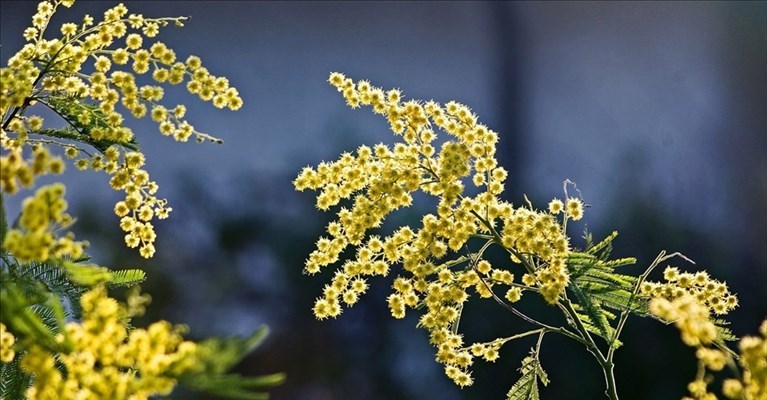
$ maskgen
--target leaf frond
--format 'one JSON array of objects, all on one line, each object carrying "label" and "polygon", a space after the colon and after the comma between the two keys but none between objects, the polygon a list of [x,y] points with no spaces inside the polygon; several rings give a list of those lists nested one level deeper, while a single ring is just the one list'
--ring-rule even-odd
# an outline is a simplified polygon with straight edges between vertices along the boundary
[{"label": "leaf frond", "polygon": [[548,377],[546,373],[542,368],[539,361],[538,354],[535,349],[531,349],[530,355],[524,358],[520,369],[521,377],[516,381],[507,394],[507,400],[539,400],[538,380],[545,386],[549,383]]},{"label": "leaf frond", "polygon": [[262,391],[268,388],[280,384],[286,379],[282,373],[252,377],[245,377],[235,374],[227,374],[226,371],[237,364],[246,356],[258,347],[268,335],[269,330],[264,325],[248,337],[213,338],[208,339],[198,344],[198,363],[201,367],[199,371],[179,376],[179,383],[195,390],[209,393],[218,396],[234,399],[255,400],[268,398],[268,394]]},{"label": "leaf frond", "polygon": [[0,398],[8,400],[22,400],[26,399],[26,392],[31,382],[32,377],[21,369],[20,365],[20,361],[24,354],[23,352],[18,352],[14,358],[10,363],[0,363]]}]

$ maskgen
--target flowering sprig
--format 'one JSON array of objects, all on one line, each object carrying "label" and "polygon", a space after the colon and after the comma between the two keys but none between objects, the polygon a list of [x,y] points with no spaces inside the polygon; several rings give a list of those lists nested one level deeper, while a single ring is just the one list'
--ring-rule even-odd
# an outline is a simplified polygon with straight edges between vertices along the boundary
[{"label": "flowering sprig", "polygon": [[641,291],[650,297],[650,313],[665,322],[672,323],[679,329],[682,341],[687,345],[696,348],[695,354],[698,361],[698,371],[694,380],[688,384],[689,397],[684,400],[713,400],[717,398],[713,390],[709,388],[714,379],[713,374],[723,370],[727,367],[733,372],[734,378],[725,379],[722,384],[722,393],[726,398],[751,400],[767,398],[767,320],[763,322],[759,330],[761,337],[751,336],[742,338],[739,344],[739,355],[728,348],[722,338],[734,339],[731,333],[720,325],[723,321],[712,316],[722,317],[738,305],[737,297],[729,292],[726,284],[711,278],[704,270],[694,273],[681,272],[677,267],[667,267],[664,272],[665,283],[645,282]]},{"label": "flowering sprig", "polygon": [[[115,207],[115,212],[121,219],[120,226],[126,232],[125,240],[128,247],[138,247],[142,256],[149,258],[155,253],[153,218],[165,218],[171,210],[166,200],[155,196],[159,187],[143,168],[144,159],[137,146],[133,131],[126,125],[118,104],[137,119],[150,115],[157,124],[161,133],[183,142],[194,136],[197,141],[221,142],[222,140],[196,130],[186,119],[186,108],[183,103],[169,108],[161,103],[164,96],[163,85],[186,84],[188,91],[218,108],[239,109],[243,104],[238,92],[226,78],[212,75],[197,56],[190,56],[184,61],[179,61],[174,50],[161,42],[146,43],[159,33],[160,29],[171,24],[182,26],[186,17],[147,18],[139,14],[130,14],[122,3],[106,11],[101,22],[88,15],[79,23],[63,23],[59,38],[46,39],[45,33],[58,6],[70,7],[72,1],[41,1],[29,27],[23,34],[28,43],[8,61],[8,67],[0,69],[0,113],[3,117],[0,136],[3,152],[0,156],[1,186],[3,192],[13,194],[21,187],[32,187],[38,175],[63,172],[64,166],[60,157],[50,156],[49,147],[61,147],[77,168],[103,171],[112,176],[109,184],[126,195]],[[67,129],[45,129],[42,117],[25,114],[34,105],[45,107],[59,115],[68,125]],[[139,78],[150,72],[154,84],[139,85]],[[25,160],[24,153],[34,147],[34,160]],[[92,153],[79,146],[77,141],[97,150]]]},{"label": "flowering sprig", "polygon": [[3,247],[20,261],[25,263],[37,260],[46,260],[52,257],[60,259],[66,256],[77,260],[83,256],[87,242],[74,241],[74,235],[70,232],[63,236],[55,237],[54,232],[65,229],[73,223],[73,217],[66,212],[67,204],[63,197],[65,192],[64,186],[60,184],[55,184],[39,188],[33,197],[25,199],[19,221],[19,228],[10,230],[3,241]]},{"label": "flowering sprig", "polygon": [[[536,209],[528,200],[518,207],[502,199],[507,172],[495,159],[498,134],[483,124],[469,108],[456,102],[403,101],[400,89],[384,90],[364,81],[356,82],[340,73],[330,73],[329,81],[353,109],[364,105],[386,118],[393,133],[401,140],[393,145],[360,146],[354,153],[344,153],[336,161],[320,163],[316,168],[305,167],[293,182],[297,190],[317,190],[316,207],[323,211],[342,204],[306,262],[304,271],[310,275],[341,262],[312,309],[318,320],[341,315],[344,306],[352,306],[369,287],[369,277],[394,275],[392,292],[386,299],[393,318],[403,318],[408,309],[421,310],[418,327],[425,329],[447,376],[461,387],[473,384],[470,368],[477,357],[495,363],[501,346],[510,341],[537,335],[537,344],[521,365],[522,378],[509,390],[508,399],[538,399],[537,383],[549,383],[538,358],[545,333],[559,333],[585,346],[602,367],[607,385],[606,396],[618,399],[613,361],[628,315],[653,316],[681,327],[686,343],[700,345],[699,360],[710,367],[718,367],[725,350],[712,350],[709,345],[725,348],[724,340],[733,338],[710,313],[722,315],[737,306],[737,300],[724,283],[709,278],[706,273],[688,274],[670,266],[665,273],[668,283],[654,283],[646,280],[654,268],[672,258],[685,256],[662,252],[639,278],[615,272],[618,267],[635,263],[634,258],[608,259],[615,232],[598,244],[589,242],[585,250],[574,249],[566,232],[568,221],[579,221],[584,215],[584,200],[566,194],[570,181],[565,182],[565,199],[553,199],[545,210]],[[474,297],[493,300],[536,329],[482,342],[468,343],[460,330],[464,306]],[[412,205],[415,193],[420,191],[437,199],[436,210],[423,216],[418,227],[400,226],[386,237],[374,232],[394,210]],[[562,313],[566,323],[560,326],[546,324],[520,311],[515,305],[526,291],[536,293]],[[493,264],[483,256],[492,245],[502,248],[509,256],[509,262]],[[353,247],[354,255],[342,262],[346,248]],[[603,339],[607,348],[597,345],[596,337]],[[438,130],[447,135],[438,140]]]},{"label": "flowering sprig", "polygon": [[[281,374],[246,379],[225,372],[256,347],[268,330],[263,327],[247,338],[212,339],[197,343],[184,339],[185,328],[161,320],[144,329],[129,326],[130,318],[143,312],[149,298],[134,291],[147,275],[138,268],[116,271],[85,262],[87,242],[75,240],[68,228],[75,220],[67,211],[64,185],[58,183],[41,187],[23,201],[17,225],[8,226],[4,205],[5,197],[35,186],[37,177],[64,172],[66,158],[79,170],[103,171],[110,176],[109,185],[125,195],[114,207],[128,247],[139,248],[140,255],[148,259],[155,254],[154,220],[167,218],[171,209],[165,199],[156,197],[159,188],[145,169],[146,161],[133,131],[124,123],[125,110],[138,119],[150,115],[162,134],[183,142],[193,137],[199,142],[222,140],[196,130],[186,119],[185,105],[163,106],[164,86],[185,83],[188,91],[217,108],[240,109],[242,100],[226,78],[212,75],[195,55],[178,62],[176,52],[161,42],[147,43],[169,24],[182,25],[185,17],[149,18],[129,13],[122,3],[106,11],[101,22],[86,14],[81,23],[63,23],[59,37],[47,38],[46,33],[59,6],[71,7],[73,0],[41,1],[24,36],[28,43],[0,69],[0,174],[0,394],[0,398],[59,399],[140,399],[169,394],[178,383],[229,398],[265,398],[262,389],[282,382]],[[44,107],[60,117],[66,128],[52,128],[39,116],[29,114]],[[134,286],[124,305],[107,295],[106,286]],[[149,71],[154,84],[140,83]]]},{"label": "flowering sprig", "polygon": [[[104,287],[97,287],[83,294],[80,301],[83,312],[82,322],[69,322],[57,339],[61,341],[67,340],[71,343],[72,351],[57,355],[38,345],[31,346],[20,361],[22,369],[35,375],[34,384],[25,392],[28,399],[71,399],[93,396],[116,399],[133,398],[147,398],[152,395],[160,394],[168,395],[175,385],[177,377],[195,368],[196,343],[182,339],[183,327],[174,327],[166,321],[155,322],[146,329],[139,328],[128,331],[125,319],[132,316],[126,306],[107,296]],[[57,366],[57,362],[64,366],[65,374]]]},{"label": "flowering sprig", "polygon": [[[461,387],[473,383],[469,369],[476,356],[495,362],[499,347],[509,340],[499,339],[467,346],[458,332],[459,319],[464,305],[472,295],[515,303],[526,290],[538,293],[550,304],[558,303],[569,281],[566,263],[570,245],[563,228],[567,220],[579,220],[583,213],[583,201],[569,196],[564,202],[555,199],[546,211],[537,210],[530,204],[518,207],[500,199],[507,175],[506,170],[498,165],[495,156],[498,134],[480,123],[470,109],[456,102],[443,105],[435,102],[402,101],[399,89],[385,91],[362,81],[356,83],[339,73],[332,73],[328,81],[343,94],[350,107],[371,106],[374,112],[385,116],[393,132],[403,140],[392,147],[380,144],[372,148],[361,146],[355,154],[345,153],[337,161],[304,168],[294,182],[297,189],[321,190],[316,205],[323,211],[345,199],[352,199],[350,208],[341,207],[337,219],[327,226],[328,237],[321,238],[306,263],[305,271],[312,274],[339,260],[341,252],[350,245],[356,246],[356,258],[342,264],[313,307],[318,319],[339,316],[343,304],[351,307],[367,289],[367,277],[388,275],[396,264],[402,265],[387,301],[393,317],[403,318],[408,308],[426,307],[418,325],[430,332],[430,340],[437,350],[437,360],[445,365],[445,373]],[[437,198],[436,212],[424,215],[419,229],[403,226],[389,236],[366,235],[369,230],[379,227],[387,215],[399,208],[411,205],[413,193],[420,190]],[[517,282],[510,266],[494,266],[483,258],[484,251],[492,244],[503,246],[524,276]],[[468,248],[470,239],[484,240],[486,244],[479,250],[454,259],[449,259]],[[449,134],[438,150],[436,129]],[[466,188],[468,178],[480,192],[471,196]],[[495,292],[504,287],[502,300]]]}]

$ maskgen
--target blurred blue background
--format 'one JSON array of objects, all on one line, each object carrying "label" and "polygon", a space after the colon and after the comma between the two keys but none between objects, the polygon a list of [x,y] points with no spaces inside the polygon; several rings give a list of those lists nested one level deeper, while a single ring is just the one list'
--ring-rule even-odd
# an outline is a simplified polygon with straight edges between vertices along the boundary
[{"label": "blurred blue background", "polygon": [[[164,318],[189,325],[196,336],[246,333],[264,323],[274,331],[262,350],[239,366],[241,373],[287,372],[288,383],[272,392],[275,399],[501,399],[516,378],[519,361],[533,343],[507,345],[496,364],[475,366],[476,385],[460,391],[445,378],[413,316],[401,321],[389,318],[385,303],[388,282],[375,282],[364,300],[335,321],[316,323],[309,310],[326,279],[301,276],[303,262],[330,216],[315,211],[311,194],[294,192],[290,182],[301,167],[328,160],[363,143],[392,142],[385,121],[366,110],[351,110],[325,79],[331,70],[387,88],[400,87],[407,98],[465,102],[501,137],[501,163],[511,171],[506,195],[517,204],[525,193],[539,206],[561,193],[563,180],[574,180],[589,205],[585,223],[571,227],[574,238],[586,227],[598,237],[618,229],[615,256],[638,256],[639,264],[630,271],[637,274],[663,249],[682,252],[701,264],[685,269],[707,268],[740,296],[741,306],[732,313],[732,329],[739,335],[755,332],[767,309],[767,2],[518,2],[205,2],[127,1],[130,12],[153,16],[193,16],[184,29],[168,28],[158,37],[182,55],[197,54],[214,74],[228,76],[246,102],[240,113],[216,110],[176,90],[168,90],[167,104],[187,103],[191,123],[224,139],[224,146],[173,143],[145,120],[133,124],[148,158],[148,168],[175,209],[170,219],[159,224],[158,256],[148,262],[123,249],[121,236],[110,207],[119,195],[109,190],[104,175],[73,173],[66,176],[72,208],[79,217],[77,236],[90,239],[97,261],[116,267],[142,266],[151,274],[144,288],[155,298],[148,319]],[[616,360],[619,391],[623,399],[668,399],[681,397],[694,374],[694,354],[683,346],[674,328],[632,318]],[[601,398],[604,385],[597,366],[585,351],[556,337],[547,337],[542,362],[554,383],[542,391],[543,398],[570,399]],[[20,48],[36,2],[1,1],[0,43],[3,61]],[[464,321],[478,340],[521,331],[528,327],[491,303],[476,308]],[[113,2],[78,2],[55,17],[52,33],[64,22],[79,21],[85,12],[99,17]],[[554,322],[550,310],[531,301],[522,307]],[[405,223],[418,217],[418,206],[400,216]]]}]

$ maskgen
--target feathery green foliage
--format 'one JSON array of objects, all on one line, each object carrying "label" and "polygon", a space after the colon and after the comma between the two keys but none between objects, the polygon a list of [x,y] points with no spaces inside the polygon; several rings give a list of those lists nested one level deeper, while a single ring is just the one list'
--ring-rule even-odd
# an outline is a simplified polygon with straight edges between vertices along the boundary
[{"label": "feathery green foliage", "polygon": [[16,354],[14,359],[9,363],[0,363],[0,399],[9,400],[26,400],[26,391],[32,381],[32,376],[22,370],[19,364],[24,353]]},{"label": "feathery green foliage", "polygon": [[[522,378],[510,389],[510,400],[539,399],[537,382],[548,383],[538,359],[543,334],[558,333],[586,347],[604,373],[607,398],[618,400],[614,356],[629,315],[651,316],[680,329],[684,343],[698,348],[696,355],[702,368],[697,379],[688,387],[695,400],[714,398],[705,387],[711,379],[704,373],[736,365],[721,338],[729,335],[711,315],[722,316],[739,304],[725,283],[712,279],[705,270],[689,274],[669,265],[664,272],[665,283],[648,281],[649,276],[658,265],[674,257],[690,261],[679,253],[667,254],[663,250],[640,276],[630,275],[618,269],[636,263],[636,259],[610,257],[615,231],[597,244],[587,232],[585,250],[574,250],[567,234],[568,222],[582,220],[586,206],[573,182],[564,181],[564,199],[553,198],[544,211],[537,208],[525,197],[521,207],[508,202],[503,195],[507,173],[495,156],[500,135],[481,123],[469,107],[453,101],[442,104],[435,101],[403,100],[401,90],[376,87],[366,80],[355,81],[336,71],[327,78],[352,108],[367,106],[386,119],[397,140],[393,147],[381,144],[343,153],[337,160],[303,168],[294,181],[296,190],[317,190],[316,205],[322,211],[339,206],[338,219],[327,224],[327,236],[320,238],[305,262],[305,272],[313,275],[335,265],[336,271],[312,309],[318,319],[335,318],[359,300],[372,276],[396,274],[387,302],[393,318],[404,318],[409,309],[420,310],[418,326],[427,329],[439,363],[445,364],[445,375],[462,388],[474,384],[470,369],[477,357],[494,363],[504,343],[539,333],[538,346],[522,363]],[[458,327],[468,302],[489,299],[536,329],[467,346]],[[425,214],[419,224],[401,226],[388,235],[367,234],[393,212],[416,201],[416,191],[438,198],[436,211]],[[519,301],[526,292],[538,293],[551,308],[560,312],[566,324],[555,325],[526,313]],[[492,262],[482,258],[486,249],[495,246],[509,254],[511,262]],[[743,398],[734,388],[752,385],[746,375],[743,381],[730,380],[725,395],[733,400]],[[355,247],[357,258],[339,262],[346,247]],[[468,259],[472,260],[470,268],[452,268]],[[579,196],[571,196],[567,189],[575,189]],[[477,191],[465,190],[471,182]],[[438,132],[446,134],[438,142]],[[482,249],[472,253],[475,244]]]},{"label": "feathery green foliage", "polygon": [[[30,26],[22,34],[28,43],[0,68],[0,145],[0,332],[0,399],[35,398],[72,400],[95,392],[99,397],[121,400],[171,393],[178,375],[198,371],[186,381],[192,386],[231,398],[265,398],[264,389],[282,382],[281,374],[253,378],[225,373],[260,343],[267,331],[263,328],[249,338],[212,340],[199,345],[183,338],[184,328],[159,320],[146,328],[132,327],[130,319],[143,313],[150,298],[131,289],[124,305],[108,295],[106,287],[135,287],[146,279],[146,272],[136,268],[113,270],[90,262],[85,250],[88,244],[66,230],[77,220],[67,213],[66,190],[62,183],[37,187],[34,194],[20,201],[22,208],[14,226],[9,228],[3,196],[17,194],[23,188],[35,188],[39,176],[64,173],[69,158],[76,169],[100,171],[111,177],[108,185],[126,196],[114,206],[127,247],[138,249],[141,256],[149,259],[156,253],[154,221],[167,218],[171,210],[166,200],[155,196],[160,187],[143,168],[146,161],[133,131],[123,122],[125,110],[137,118],[151,116],[164,135],[172,135],[177,141],[222,142],[216,138],[198,131],[185,120],[186,108],[182,103],[170,109],[163,105],[164,85],[186,82],[188,91],[219,108],[239,109],[243,103],[236,88],[230,86],[228,79],[211,74],[198,57],[177,58],[175,51],[154,38],[167,25],[183,26],[184,17],[144,17],[119,4],[105,11],[100,21],[86,15],[81,23],[63,23],[56,34],[46,30],[59,7],[71,7],[75,0],[44,0],[38,4]],[[65,127],[53,127],[35,112],[42,109]],[[158,85],[145,85],[140,75],[148,73]],[[205,368],[195,370],[198,358]]]},{"label": "feathery green foliage", "polygon": [[568,257],[567,264],[571,279],[568,285],[568,291],[573,294],[574,309],[578,314],[583,325],[588,331],[599,336],[612,346],[620,346],[621,342],[615,338],[615,328],[611,325],[617,316],[612,311],[621,312],[625,310],[643,316],[647,315],[647,300],[635,294],[634,290],[638,281],[636,277],[615,272],[615,268],[635,264],[636,260],[632,258],[609,259],[612,248],[612,242],[617,236],[617,232],[613,232],[598,244],[592,244],[590,234],[586,234],[587,242],[587,248],[585,252],[571,252]]},{"label": "feathery green foliage", "polygon": [[[51,137],[60,139],[64,139],[88,144],[103,153],[112,145],[118,145],[131,150],[139,150],[138,143],[135,136],[128,141],[117,141],[105,139],[96,140],[91,135],[91,131],[95,129],[106,129],[110,127],[107,122],[108,116],[95,105],[84,102],[74,101],[70,98],[62,97],[52,97],[47,101],[51,108],[68,123],[68,127],[57,129],[46,128],[40,131],[40,134]],[[87,116],[88,124],[81,123],[83,113]]]},{"label": "feathery green foliage", "polygon": [[249,354],[253,352],[264,340],[269,332],[268,327],[264,326],[247,337],[210,338],[198,344],[198,364],[201,370],[179,377],[179,383],[195,390],[233,399],[255,400],[268,398],[268,394],[264,390],[284,382],[285,376],[281,373],[252,377],[243,377],[238,374],[227,374],[226,372],[239,363]]},{"label": "feathery green foliage", "polygon": [[549,382],[547,374],[541,367],[539,357],[538,350],[531,348],[530,355],[522,359],[522,364],[519,370],[521,374],[520,379],[516,381],[507,394],[507,400],[539,400],[539,395],[538,382],[542,383],[546,387]]},{"label": "feathery green foliage", "polygon": [[8,275],[3,272],[0,278],[4,283],[0,288],[0,321],[8,327],[17,335],[28,338],[33,342],[50,350],[56,352],[69,350],[69,343],[65,341],[60,343],[55,338],[56,333],[61,332],[66,316],[62,305],[58,297],[50,293],[41,283],[33,284],[25,282],[27,284],[14,284]]}]

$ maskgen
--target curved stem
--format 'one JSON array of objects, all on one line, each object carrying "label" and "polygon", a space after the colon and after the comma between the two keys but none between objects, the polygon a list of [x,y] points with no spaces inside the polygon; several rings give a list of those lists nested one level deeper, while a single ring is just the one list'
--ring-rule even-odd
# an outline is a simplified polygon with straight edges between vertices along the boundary
[{"label": "curved stem", "polygon": [[[481,275],[477,274],[496,302],[527,322],[542,328],[538,343],[538,347],[545,332],[552,332],[559,333],[577,341],[585,346],[590,353],[596,358],[603,371],[606,383],[605,395],[612,400],[619,400],[612,359],[605,356],[598,347],[576,312],[566,294],[562,296],[558,304],[565,315],[572,323],[576,330],[576,334],[562,327],[557,328],[547,325],[529,317],[498,297]],[[490,221],[472,209],[471,214],[481,222],[491,234],[489,235],[477,234],[476,236],[489,240],[482,249],[483,252],[491,243],[496,243],[519,260],[530,275],[535,273],[536,268],[529,258],[514,249],[503,245],[501,236]],[[436,177],[436,173],[425,167],[424,168]],[[479,258],[472,259],[473,268]],[[566,219],[562,229],[566,229]]]},{"label": "curved stem", "polygon": [[617,392],[616,382],[614,372],[614,365],[611,361],[606,365],[602,365],[603,370],[607,386],[605,393],[611,400],[619,400]]},{"label": "curved stem", "polygon": [[[483,277],[476,270],[476,264],[479,258],[475,258],[470,261],[472,261],[472,267],[482,283],[491,294],[492,297],[497,303],[528,323],[535,325],[547,331],[561,334],[588,346],[588,343],[579,336],[564,328],[551,326],[536,320],[528,316],[511,305],[507,303],[497,295]],[[496,242],[489,240],[483,247],[480,254],[491,244]]]},{"label": "curved stem", "polygon": [[587,349],[597,360],[602,369],[606,384],[606,389],[605,394],[612,400],[618,400],[617,387],[614,372],[614,364],[612,360],[604,356],[587,330],[578,316],[573,307],[571,302],[566,298],[561,303],[563,307],[560,307],[573,322],[578,333],[584,338],[583,342]]}]

